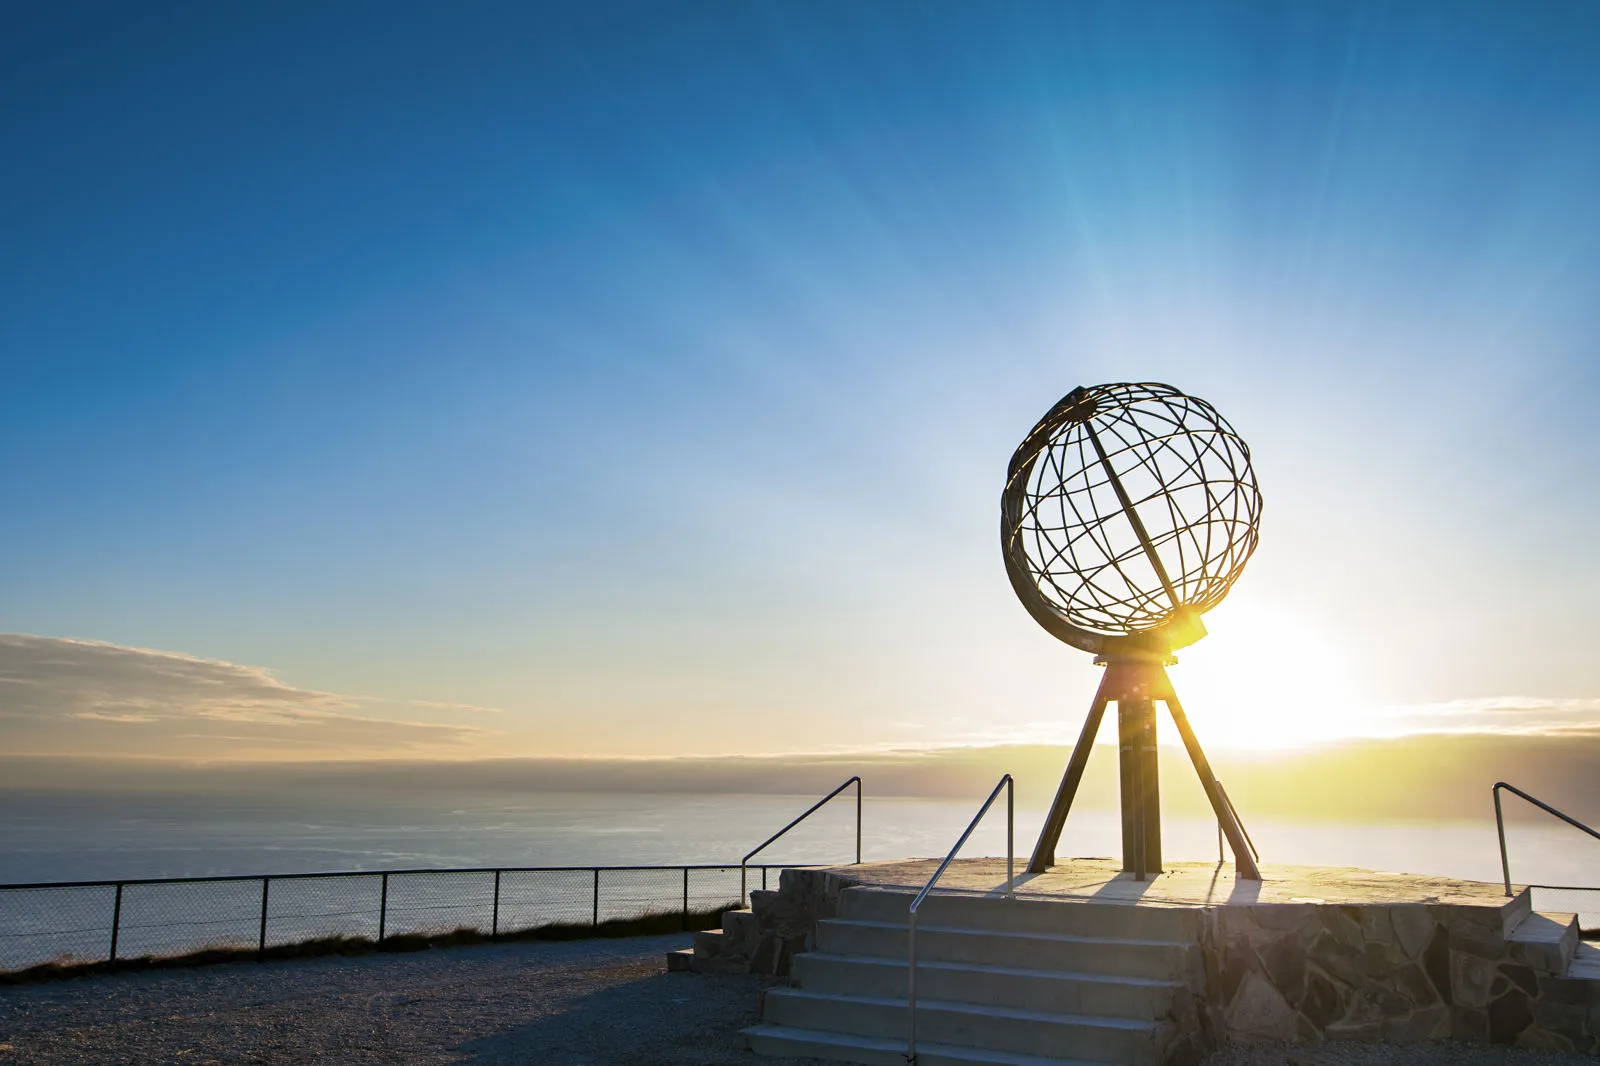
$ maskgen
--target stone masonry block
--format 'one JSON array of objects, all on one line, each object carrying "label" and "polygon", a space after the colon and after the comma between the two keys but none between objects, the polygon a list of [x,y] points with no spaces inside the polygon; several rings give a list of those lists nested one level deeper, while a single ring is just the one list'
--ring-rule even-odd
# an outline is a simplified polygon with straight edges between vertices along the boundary
[{"label": "stone masonry block", "polygon": [[1301,904],[1263,904],[1250,906],[1248,910],[1250,919],[1259,929],[1275,932],[1287,932],[1297,929],[1312,906]]},{"label": "stone masonry block", "polygon": [[1395,977],[1397,988],[1418,1008],[1424,1008],[1442,1003],[1442,1000],[1434,986],[1421,966],[1415,963],[1408,963],[1396,971]]},{"label": "stone masonry block", "polygon": [[1360,908],[1326,906],[1318,908],[1318,915],[1328,935],[1341,944],[1353,950],[1360,950],[1364,945],[1364,938],[1358,918]]},{"label": "stone masonry block", "polygon": [[1450,955],[1450,974],[1453,1002],[1464,1007],[1477,1008],[1487,1007],[1491,998],[1492,988],[1497,972],[1493,964],[1475,955],[1453,950]]},{"label": "stone masonry block", "polygon": [[1370,942],[1390,943],[1396,940],[1395,933],[1390,914],[1390,909],[1385,906],[1364,906],[1359,909],[1359,919],[1364,939]]},{"label": "stone masonry block", "polygon": [[1295,1015],[1283,997],[1263,975],[1252,973],[1245,978],[1228,1007],[1226,1017],[1230,1037],[1243,1042],[1261,1042],[1293,1039],[1295,1035]]},{"label": "stone masonry block", "polygon": [[1512,989],[1493,1001],[1487,1009],[1489,1033],[1489,1040],[1494,1043],[1512,1043],[1520,1033],[1533,1023],[1532,1006],[1526,994],[1517,989]]},{"label": "stone masonry block", "polygon": [[1465,1041],[1482,1043],[1488,1041],[1488,1023],[1486,1011],[1480,1008],[1471,1008],[1458,1005],[1451,1008],[1451,1038]]},{"label": "stone masonry block", "polygon": [[1569,1053],[1578,1050],[1577,1043],[1557,1033],[1550,1032],[1536,1026],[1531,1026],[1519,1033],[1514,1043],[1517,1047],[1530,1050]]},{"label": "stone masonry block", "polygon": [[1384,1039],[1397,1043],[1414,1043],[1449,1038],[1451,1027],[1450,1009],[1440,1005],[1417,1010],[1406,1016],[1385,1019],[1382,1026]]},{"label": "stone masonry block", "polygon": [[1454,1003],[1450,967],[1449,934],[1447,929],[1441,925],[1436,927],[1435,932],[1423,954],[1422,961],[1424,969],[1443,1002],[1447,1005]]},{"label": "stone masonry block", "polygon": [[1433,935],[1437,924],[1428,907],[1418,904],[1411,904],[1390,907],[1390,920],[1396,941],[1408,959],[1417,959],[1422,955]]}]

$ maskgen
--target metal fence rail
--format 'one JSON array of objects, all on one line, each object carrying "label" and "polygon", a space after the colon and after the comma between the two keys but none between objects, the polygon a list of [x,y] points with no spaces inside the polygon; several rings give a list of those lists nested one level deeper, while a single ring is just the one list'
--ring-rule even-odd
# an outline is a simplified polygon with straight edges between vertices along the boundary
[{"label": "metal fence rail", "polygon": [[[678,913],[684,916],[737,905],[741,894],[741,865],[680,865],[423,869],[13,884],[0,885],[0,973],[51,963],[66,965],[145,958],[168,958],[214,949],[253,951],[261,958],[271,948],[323,938],[363,938],[380,942],[399,936],[434,936],[464,930],[492,936],[558,924],[597,927],[604,922]],[[776,865],[759,865],[763,888]]]}]

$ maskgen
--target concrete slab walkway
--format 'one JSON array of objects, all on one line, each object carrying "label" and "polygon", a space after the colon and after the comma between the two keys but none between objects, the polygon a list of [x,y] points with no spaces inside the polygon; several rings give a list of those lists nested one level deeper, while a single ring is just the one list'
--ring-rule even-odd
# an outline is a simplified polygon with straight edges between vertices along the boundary
[{"label": "concrete slab walkway", "polygon": [[[1241,905],[1315,903],[1342,905],[1414,903],[1501,907],[1508,901],[1500,884],[1394,872],[1378,872],[1349,868],[1264,864],[1262,882],[1237,879],[1230,864],[1184,862],[1169,864],[1167,871],[1142,882],[1120,871],[1120,861],[1102,858],[1068,858],[1045,874],[1027,874],[1024,859],[1018,858],[1016,892],[1025,895],[1141,905]],[[938,866],[938,859],[913,859],[837,867],[836,872],[860,884],[919,889]],[[1003,891],[1006,878],[1005,858],[957,858],[938,884],[942,890],[991,893]]]}]

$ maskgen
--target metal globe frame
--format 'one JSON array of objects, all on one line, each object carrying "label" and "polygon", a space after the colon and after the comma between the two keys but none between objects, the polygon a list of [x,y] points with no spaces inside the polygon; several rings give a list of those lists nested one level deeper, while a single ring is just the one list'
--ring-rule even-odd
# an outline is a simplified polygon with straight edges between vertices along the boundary
[{"label": "metal globe frame", "polygon": [[1257,545],[1262,501],[1245,442],[1210,404],[1165,383],[1113,383],[1074,389],[1053,406],[1026,436],[1011,458],[1001,504],[1001,542],[1006,571],[1017,597],[1039,625],[1065,643],[1091,653],[1105,671],[1029,865],[1031,872],[1048,870],[1107,705],[1117,702],[1124,867],[1140,879],[1162,872],[1154,703],[1166,704],[1235,857],[1239,876],[1259,880],[1255,851],[1225,791],[1208,764],[1166,673],[1174,652],[1206,635],[1200,616],[1225,598]]}]

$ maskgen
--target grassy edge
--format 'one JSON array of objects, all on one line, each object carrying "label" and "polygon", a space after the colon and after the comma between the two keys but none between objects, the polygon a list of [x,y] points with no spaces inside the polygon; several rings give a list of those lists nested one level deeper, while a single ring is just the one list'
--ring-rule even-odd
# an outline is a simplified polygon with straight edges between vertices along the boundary
[{"label": "grassy edge", "polygon": [[554,923],[491,934],[465,927],[439,934],[404,933],[383,938],[381,942],[368,937],[327,937],[269,946],[263,951],[249,948],[205,948],[178,956],[133,958],[83,963],[44,963],[20,970],[0,972],[0,986],[90,977],[106,974],[204,966],[249,961],[263,962],[331,955],[358,956],[377,952],[394,953],[470,945],[534,940],[555,941],[659,935],[718,927],[723,913],[741,905],[731,900],[714,908],[696,911],[649,912],[632,918],[608,919],[599,923]]}]

